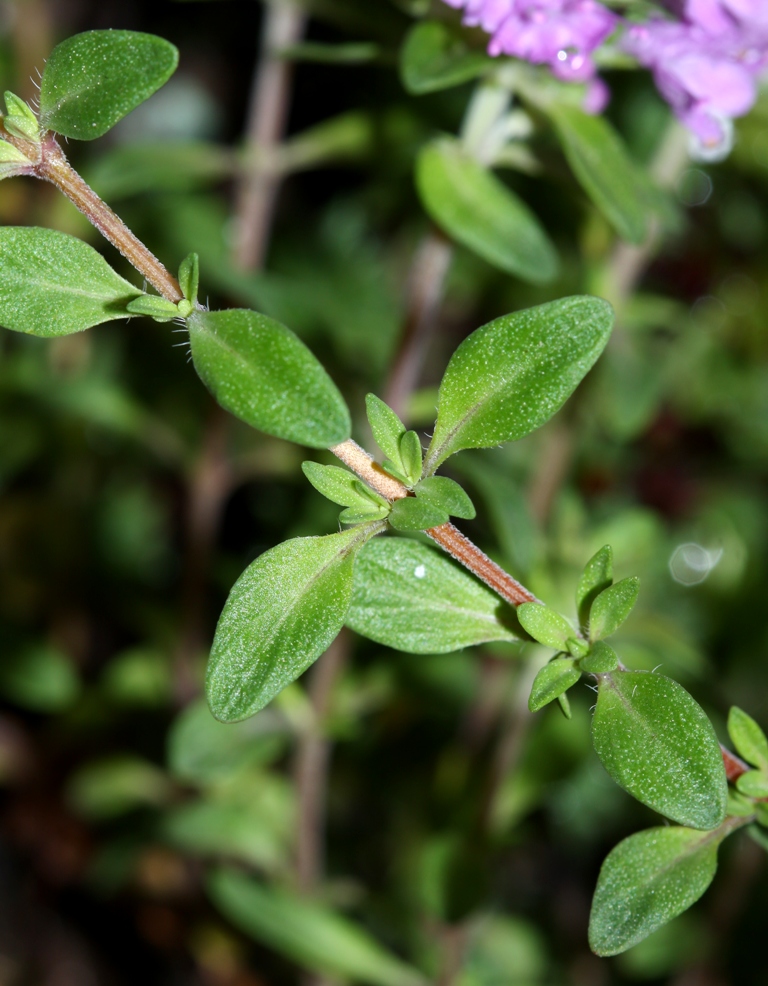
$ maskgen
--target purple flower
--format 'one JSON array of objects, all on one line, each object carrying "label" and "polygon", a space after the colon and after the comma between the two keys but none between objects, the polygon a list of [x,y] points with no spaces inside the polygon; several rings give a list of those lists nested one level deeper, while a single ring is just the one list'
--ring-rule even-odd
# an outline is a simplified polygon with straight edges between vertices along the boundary
[{"label": "purple flower", "polygon": [[491,35],[487,51],[493,56],[508,54],[538,64],[548,64],[556,76],[565,81],[590,82],[586,103],[592,112],[598,112],[607,103],[607,88],[595,78],[596,70],[591,54],[613,30],[618,21],[617,16],[595,0],[444,0],[452,6],[464,9],[464,24],[478,26]]},{"label": "purple flower", "polygon": [[757,75],[768,65],[768,4],[763,0],[684,0],[678,7],[682,20],[672,21],[657,18],[630,28],[624,38],[623,47],[652,71],[657,87],[676,115],[696,138],[700,156],[719,158],[730,149],[731,120],[748,112],[756,98]]}]

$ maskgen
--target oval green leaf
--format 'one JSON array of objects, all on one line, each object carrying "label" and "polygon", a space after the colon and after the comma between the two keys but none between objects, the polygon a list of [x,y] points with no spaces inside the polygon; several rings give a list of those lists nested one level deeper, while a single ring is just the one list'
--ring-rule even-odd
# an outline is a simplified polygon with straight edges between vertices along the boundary
[{"label": "oval green leaf", "polygon": [[72,36],[56,46],[46,62],[40,85],[40,120],[42,127],[74,139],[91,140],[101,136],[161,87],[172,75],[178,65],[178,51],[170,42],[150,34],[120,30],[95,30]]},{"label": "oval green leaf", "polygon": [[253,427],[268,434],[314,448],[328,448],[345,440],[350,436],[351,425],[348,409],[336,386],[311,352],[293,333],[279,322],[253,311],[241,308],[218,312],[194,312],[187,321],[194,364],[198,374],[221,406]]},{"label": "oval green leaf", "polygon": [[613,321],[612,307],[600,298],[574,296],[501,317],[476,330],[460,345],[451,358],[440,386],[437,420],[423,473],[430,476],[449,455],[466,448],[491,447],[526,436],[551,418],[573,392],[600,355],[609,337]]},{"label": "oval green leaf", "polygon": [[603,957],[621,953],[639,942],[691,906],[705,892],[716,872],[718,847],[724,837],[745,822],[738,819],[730,819],[710,833],[683,827],[658,827],[634,834],[614,848],[603,863],[592,904],[589,929],[589,942],[594,952]]},{"label": "oval green leaf", "polygon": [[558,258],[554,247],[538,219],[518,197],[497,177],[465,153],[458,141],[445,138],[427,145],[419,154],[416,169],[416,184],[423,206],[432,219],[454,239],[500,269],[533,283],[547,283],[557,275]]},{"label": "oval green leaf", "polygon": [[0,324],[9,329],[42,337],[53,337],[71,334],[108,321],[127,317],[126,307],[131,300],[142,296],[142,292],[116,273],[96,250],[77,238],[55,230],[31,227],[1,227],[0,232]]},{"label": "oval green leaf", "polygon": [[238,579],[231,591],[217,626],[208,666],[206,688],[209,705],[215,717],[223,722],[236,722],[256,713],[325,651],[343,626],[352,593],[352,574],[355,552],[372,532],[360,528],[332,535],[289,540],[262,554]]},{"label": "oval green leaf", "polygon": [[272,887],[267,887],[242,873],[221,868],[208,879],[208,891],[214,902],[224,915],[245,933],[307,969],[325,975],[378,986],[426,986],[426,981],[419,972],[387,951],[360,927],[323,905]]},{"label": "oval green leaf", "polygon": [[591,607],[589,620],[590,640],[595,641],[611,635],[623,624],[634,607],[639,591],[639,579],[635,577],[628,577],[608,587],[598,594]]},{"label": "oval green leaf", "polygon": [[359,554],[355,566],[353,596],[346,623],[349,627],[364,636],[397,650],[417,654],[442,654],[489,641],[512,641],[517,639],[511,628],[512,612],[493,592],[436,549],[405,538],[388,537],[371,540]]},{"label": "oval green leaf", "polygon": [[441,476],[434,476],[423,480],[418,484],[415,491],[418,498],[444,510],[450,515],[464,519],[475,519],[476,511],[470,497],[459,484],[447,477]]},{"label": "oval green leaf", "polygon": [[591,606],[597,595],[612,584],[613,578],[612,549],[610,545],[605,545],[591,558],[585,567],[579,579],[576,592],[576,603],[580,621],[583,626],[587,626]]},{"label": "oval green leaf", "polygon": [[728,721],[728,733],[738,753],[749,763],[764,770],[768,771],[768,738],[754,719],[738,707],[732,706],[729,712]]},{"label": "oval green leaf", "polygon": [[517,616],[522,626],[536,641],[554,649],[563,651],[567,650],[567,641],[575,635],[575,631],[565,618],[555,611],[540,603],[525,603],[517,608]]},{"label": "oval green leaf", "polygon": [[565,155],[576,178],[589,197],[622,238],[636,244],[642,243],[646,236],[649,211],[646,190],[647,182],[638,176],[638,166],[631,159],[621,138],[604,117],[588,114],[576,107],[559,103],[551,103],[546,109],[554,123]]},{"label": "oval green leaf", "polygon": [[581,678],[581,673],[573,659],[565,658],[556,658],[539,670],[534,680],[528,702],[529,711],[536,712],[552,701],[560,697]]},{"label": "oval green leaf", "polygon": [[413,27],[406,36],[401,52],[400,63],[400,75],[405,89],[414,96],[441,90],[464,83],[493,68],[493,62],[486,54],[471,50],[459,35],[447,25],[438,21],[422,21]]},{"label": "oval green leaf", "polygon": [[727,785],[720,747],[712,725],[703,710],[681,686],[670,679],[655,673],[618,671],[598,678],[598,698],[592,724],[592,733],[595,749],[608,773],[619,785],[644,804],[673,820],[697,829],[712,829],[722,822],[726,811]]},{"label": "oval green leaf", "polygon": [[436,527],[448,522],[449,514],[441,505],[416,497],[404,497],[393,502],[389,515],[389,522],[394,529],[404,531],[412,531],[425,530]]}]

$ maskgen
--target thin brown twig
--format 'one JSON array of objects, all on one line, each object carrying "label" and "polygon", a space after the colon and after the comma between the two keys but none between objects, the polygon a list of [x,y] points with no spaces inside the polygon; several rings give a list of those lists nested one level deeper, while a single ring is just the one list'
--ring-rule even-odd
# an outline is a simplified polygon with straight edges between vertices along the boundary
[{"label": "thin brown twig", "polygon": [[233,253],[234,262],[243,270],[257,270],[263,265],[278,192],[283,177],[270,164],[284,134],[288,113],[292,67],[291,63],[280,55],[280,50],[295,43],[302,37],[306,22],[306,11],[287,0],[272,0],[265,5],[261,41],[260,56],[251,91],[246,132],[246,148],[251,166],[242,176],[236,195],[236,238]]},{"label": "thin brown twig", "polygon": [[384,401],[402,418],[407,418],[408,401],[418,383],[431,338],[436,326],[444,291],[444,284],[453,255],[453,244],[434,226],[422,239],[417,249],[410,273],[405,319],[398,347],[384,392]]}]

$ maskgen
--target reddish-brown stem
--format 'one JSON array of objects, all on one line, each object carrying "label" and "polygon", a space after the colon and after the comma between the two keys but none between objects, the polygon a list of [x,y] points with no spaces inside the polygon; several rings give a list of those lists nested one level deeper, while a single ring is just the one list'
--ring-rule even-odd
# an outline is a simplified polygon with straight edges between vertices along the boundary
[{"label": "reddish-brown stem", "polygon": [[[528,602],[539,602],[533,594],[488,557],[452,524],[448,523],[424,531],[428,536],[484,582],[506,601],[515,606]],[[362,479],[377,492],[391,501],[411,495],[408,488],[385,472],[366,451],[350,439],[331,448],[331,452],[347,465]]]},{"label": "reddish-brown stem", "polygon": [[179,283],[162,264],[130,230],[110,207],[106,205],[70,165],[52,134],[46,134],[41,145],[41,159],[30,173],[55,185],[153,286],[166,300],[176,303],[183,298]]},{"label": "reddish-brown stem", "polygon": [[745,773],[752,769],[746,763],[721,744],[720,744],[723,760],[728,781],[732,783]]}]

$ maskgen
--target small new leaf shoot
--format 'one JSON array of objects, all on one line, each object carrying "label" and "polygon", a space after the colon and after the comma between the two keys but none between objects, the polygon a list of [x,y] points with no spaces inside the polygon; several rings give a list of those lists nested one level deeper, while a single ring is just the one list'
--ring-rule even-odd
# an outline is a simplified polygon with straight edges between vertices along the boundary
[{"label": "small new leaf shoot", "polygon": [[3,120],[3,124],[8,133],[21,139],[36,143],[40,143],[40,129],[38,119],[27,103],[10,91],[5,91],[4,96],[7,110],[7,114]]},{"label": "small new leaf shoot", "polygon": [[596,641],[612,635],[625,621],[635,605],[639,590],[639,579],[635,577],[629,577],[603,590],[595,599],[590,611],[589,625],[590,641]]},{"label": "small new leaf shoot", "polygon": [[420,481],[414,491],[417,497],[445,510],[449,515],[465,519],[474,519],[476,512],[473,504],[469,496],[459,484],[447,477],[437,476]]},{"label": "small new leaf shoot", "polygon": [[406,431],[399,439],[399,456],[408,487],[412,487],[420,480],[422,468],[422,448],[418,434],[414,431]]},{"label": "small new leaf shoot", "polygon": [[541,669],[537,674],[534,680],[528,702],[528,707],[531,712],[535,712],[562,695],[580,679],[581,673],[576,664],[575,660],[571,658],[556,657]]},{"label": "small new leaf shoot", "polygon": [[198,299],[199,279],[199,258],[197,253],[190,253],[182,262],[179,269],[178,280],[185,300],[195,307]]},{"label": "small new leaf shoot", "polygon": [[609,673],[616,670],[619,665],[618,656],[611,646],[602,641],[596,641],[590,649],[589,654],[578,663],[583,672],[593,674],[602,674]]},{"label": "small new leaf shoot", "polygon": [[567,650],[567,641],[574,637],[574,629],[565,618],[555,611],[539,603],[525,603],[517,608],[517,616],[524,629],[538,642],[559,651]]},{"label": "small new leaf shoot", "polygon": [[180,313],[176,304],[161,297],[145,294],[138,298],[131,300],[126,307],[127,312],[133,315],[139,315],[149,317],[159,322],[167,322],[180,315]]},{"label": "small new leaf shoot", "polygon": [[405,426],[393,410],[374,394],[370,393],[366,397],[366,412],[373,437],[384,455],[399,473],[405,473],[400,456],[400,439],[406,432]]},{"label": "small new leaf shoot", "polygon": [[605,545],[591,558],[585,567],[579,579],[576,592],[576,603],[580,624],[584,627],[588,626],[590,609],[594,600],[601,592],[612,584],[613,578],[612,549],[610,545]]}]

